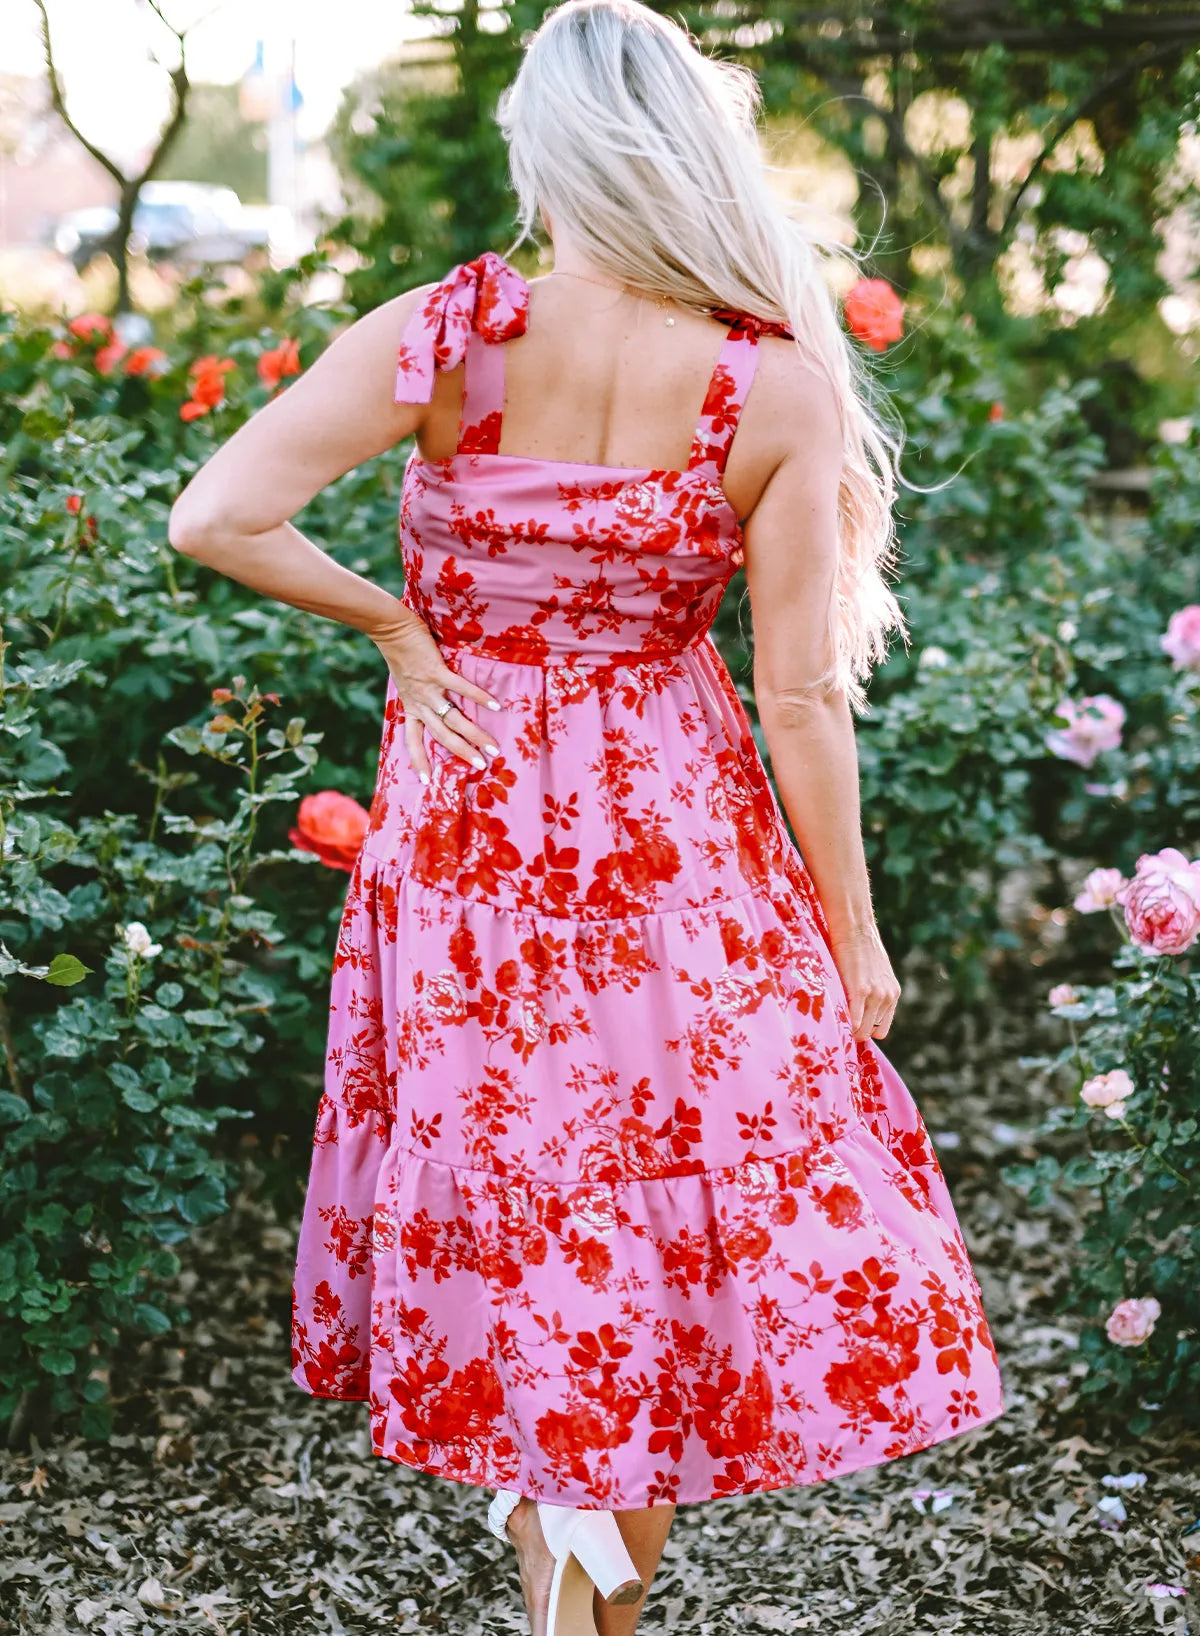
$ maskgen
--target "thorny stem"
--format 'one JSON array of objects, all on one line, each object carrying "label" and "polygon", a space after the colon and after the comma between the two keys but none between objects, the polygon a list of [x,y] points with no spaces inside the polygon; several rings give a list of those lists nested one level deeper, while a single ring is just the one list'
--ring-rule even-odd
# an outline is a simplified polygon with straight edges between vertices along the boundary
[{"label": "thorny stem", "polygon": [[0,993],[0,1044],[2,1044],[9,1081],[12,1092],[15,1096],[24,1099],[10,1016],[5,998]]},{"label": "thorny stem", "polygon": [[249,871],[257,822],[257,806],[252,799],[256,795],[260,756],[257,736],[258,722],[257,716],[241,729],[247,738],[249,747],[249,761],[246,767],[247,789],[250,798],[249,815],[245,834],[241,841],[240,856],[235,863],[234,851],[238,843],[236,835],[229,840],[226,851],[226,870],[230,888],[216,934],[212,972],[212,991],[215,998],[219,994],[221,970],[233,911],[232,898],[240,894]]},{"label": "thorny stem", "polygon": [[160,749],[157,756],[157,767],[158,777],[155,783],[155,794],[153,806],[148,828],[147,839],[152,844],[155,840],[157,825],[160,817],[164,796],[167,773],[164,757]]},{"label": "thorny stem", "polygon": [[127,969],[126,1002],[126,1017],[132,1017],[135,1011],[140,990],[140,978],[141,956],[130,953]]},{"label": "thorny stem", "polygon": [[67,565],[61,601],[55,623],[47,638],[47,647],[52,646],[59,636],[67,614],[74,567],[79,557],[83,542],[82,513],[75,521],[75,543]]},{"label": "thorny stem", "polygon": [[1173,1176],[1189,1190],[1193,1189],[1195,1185],[1194,1181],[1175,1169],[1173,1165],[1150,1145],[1141,1141],[1124,1118],[1117,1122],[1124,1131],[1135,1148],[1143,1155],[1152,1154],[1158,1166]]}]

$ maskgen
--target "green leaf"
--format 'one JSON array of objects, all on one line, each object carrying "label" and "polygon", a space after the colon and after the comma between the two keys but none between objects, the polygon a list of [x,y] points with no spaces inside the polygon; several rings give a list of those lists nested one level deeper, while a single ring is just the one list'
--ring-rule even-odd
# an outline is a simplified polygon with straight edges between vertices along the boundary
[{"label": "green leaf", "polygon": [[167,1104],[162,1109],[163,1117],[167,1124],[175,1128],[212,1130],[215,1125],[215,1119],[209,1112],[186,1104]]},{"label": "green leaf", "polygon": [[152,1093],[140,1086],[125,1088],[122,1093],[122,1101],[133,1110],[142,1113],[147,1113],[155,1111],[159,1105],[157,1097]]},{"label": "green leaf", "polygon": [[159,1308],[147,1302],[138,1302],[134,1309],[134,1319],[139,1328],[152,1335],[161,1335],[169,1332],[173,1326],[173,1319]]},{"label": "green leaf", "polygon": [[212,1008],[185,1011],[182,1018],[190,1025],[194,1027],[222,1027],[226,1025],[228,1020],[225,1014],[218,1009]]},{"label": "green leaf", "polygon": [[89,1403],[84,1405],[81,1412],[80,1423],[83,1436],[90,1441],[104,1442],[112,1436],[113,1418],[111,1409],[105,1403]]},{"label": "green leaf", "polygon": [[61,953],[53,957],[46,972],[46,981],[57,986],[71,986],[83,980],[92,970],[75,956],[65,953]]},{"label": "green leaf", "polygon": [[194,656],[203,664],[214,670],[220,666],[221,660],[220,647],[211,626],[199,620],[190,625],[188,633],[188,643]]},{"label": "green leaf", "polygon": [[63,1349],[48,1349],[40,1354],[39,1361],[44,1371],[57,1376],[63,1376],[73,1374],[76,1366],[76,1359],[74,1354]]}]

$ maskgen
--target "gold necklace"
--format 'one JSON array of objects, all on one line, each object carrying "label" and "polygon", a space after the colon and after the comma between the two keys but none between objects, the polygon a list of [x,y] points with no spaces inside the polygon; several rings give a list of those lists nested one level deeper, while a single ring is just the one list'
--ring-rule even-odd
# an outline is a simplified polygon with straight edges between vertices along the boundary
[{"label": "gold necklace", "polygon": [[[603,288],[614,289],[621,293],[631,293],[626,285],[620,285],[605,281],[597,280],[593,278],[566,270],[553,269],[548,276],[564,276],[570,278],[575,278]],[[665,310],[668,305],[670,297],[662,296],[652,297],[660,310]],[[668,314],[665,318],[665,325],[670,327],[675,325],[676,321],[674,314]]]}]

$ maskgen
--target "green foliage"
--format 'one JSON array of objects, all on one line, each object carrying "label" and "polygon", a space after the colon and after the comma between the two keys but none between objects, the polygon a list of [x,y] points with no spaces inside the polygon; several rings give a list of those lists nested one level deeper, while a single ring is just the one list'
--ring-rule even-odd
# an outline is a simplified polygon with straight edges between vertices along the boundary
[{"label": "green foliage", "polygon": [[[214,304],[198,281],[181,292],[162,372],[132,377],[86,342],[0,314],[0,554],[6,585],[4,852],[0,856],[0,932],[7,1082],[0,1100],[0,1348],[0,1413],[37,1394],[59,1410],[86,1403],[88,1429],[104,1430],[105,1366],[122,1334],[172,1322],[174,1254],[191,1227],[222,1207],[229,1142],[251,1114],[259,1139],[309,1136],[328,1016],[321,1004],[344,880],[286,850],[286,831],[300,777],[370,800],[387,673],[367,639],[262,598],[173,554],[165,543],[167,510],[192,471],[268,396],[257,362],[287,336],[309,365],[354,306],[302,307],[303,280],[323,265],[317,256],[264,280],[252,300]],[[930,950],[964,994],[982,992],[1019,937],[999,906],[1015,875],[1041,870],[1053,904],[1078,860],[1131,864],[1138,852],[1197,838],[1198,741],[1193,696],[1160,649],[1168,615],[1196,596],[1200,449],[1155,444],[1149,509],[1117,530],[1095,512],[1090,487],[1106,451],[1087,415],[1095,391],[1087,378],[1042,386],[961,318],[937,310],[925,320],[919,349],[896,348],[880,375],[909,427],[900,589],[914,638],[876,676],[859,738],[866,836],[878,914],[892,951]],[[399,590],[395,534],[402,447],[332,483],[296,521],[341,561]],[[1061,699],[1111,692],[1129,712],[1124,742],[1087,770],[1058,760],[1045,743]],[[223,401],[190,423],[180,416],[200,356],[231,360]],[[736,597],[729,597],[716,634],[745,686]]]},{"label": "green foliage", "polygon": [[[253,361],[277,336],[236,336],[203,319],[205,342],[238,358],[227,403],[190,427],[180,421],[189,353],[156,379],[104,377],[90,344],[64,349],[45,328],[24,329],[6,314],[0,332],[6,487],[0,498],[0,551],[6,585],[0,695],[0,1031],[0,1415],[78,1411],[89,1434],[106,1432],[108,1360],[130,1333],[161,1334],[175,1319],[176,1246],[225,1204],[227,1126],[273,1107],[312,1121],[294,1086],[317,1078],[324,1025],[308,996],[328,978],[330,922],[340,906],[327,874],[285,843],[300,780],[321,769],[318,731],[291,709],[299,677],[328,723],[360,721],[361,768],[353,770],[355,732],[337,733],[339,765],[327,778],[368,788],[385,678],[369,674],[366,652],[321,621],[267,608],[175,556],[165,544],[165,513],[186,476],[264,395]],[[358,472],[315,507],[317,525],[344,504],[351,552],[361,553],[384,514],[387,479]],[[328,320],[315,312],[296,324],[312,333]],[[275,1070],[261,1088],[263,1056]]]},{"label": "green foliage", "polygon": [[[1110,982],[1055,995],[1055,1013],[1070,1024],[1071,1044],[1044,1064],[1074,1096],[1048,1117],[1039,1135],[1047,1148],[1033,1165],[1009,1166],[1004,1177],[1039,1207],[1058,1194],[1081,1218],[1073,1276],[1073,1303],[1088,1317],[1080,1348],[1090,1368],[1080,1391],[1126,1417],[1136,1434],[1150,1430],[1157,1412],[1171,1410],[1196,1418],[1200,1397],[1200,1246],[1195,1228],[1200,1207],[1200,979],[1191,960],[1152,955],[1129,944],[1116,953]],[[1117,1345],[1107,1334],[1106,1321],[1118,1303],[1129,1298],[1158,1301],[1161,1311],[1148,1338],[1136,1345]],[[1128,1073],[1134,1089],[1115,1118],[1079,1099],[1078,1091],[1090,1078],[1116,1070]],[[1063,1158],[1049,1148],[1061,1147],[1066,1131],[1083,1137],[1084,1150]]]},{"label": "green foliage", "polygon": [[227,1087],[242,1087],[265,1040],[260,1020],[272,1005],[273,987],[258,968],[282,938],[276,920],[251,894],[251,872],[293,856],[256,848],[257,821],[267,803],[293,800],[294,785],[316,762],[314,739],[298,719],[281,728],[265,726],[268,704],[238,677],[229,715],[170,734],[173,745],[236,771],[240,782],[226,816],[172,811],[167,799],[190,783],[160,755],[150,819],[110,810],[68,823],[70,762],[42,726],[52,700],[65,704],[79,692],[84,661],[58,660],[52,641],[5,649],[0,684],[0,721],[9,772],[0,797],[0,1017],[8,1065],[0,1106],[0,1417],[13,1413],[26,1393],[43,1394],[51,1411],[81,1407],[84,1431],[105,1434],[107,1362],[126,1333],[162,1334],[174,1321],[165,1288],[178,1269],[174,1246],[225,1206],[226,1167],[209,1138],[239,1111],[221,1099]]},{"label": "green foliage", "polygon": [[[1184,679],[1174,673],[1159,644],[1170,614],[1198,595],[1195,529],[1200,523],[1200,449],[1157,443],[1148,511],[1119,529],[1097,516],[1088,491],[1104,452],[1083,415],[1092,383],[1054,387],[1026,407],[1009,408],[1000,361],[962,332],[941,336],[931,324],[919,374],[908,360],[896,367],[892,382],[908,428],[907,480],[929,492],[905,492],[900,502],[901,598],[911,629],[911,650],[898,647],[871,684],[871,714],[858,726],[865,834],[880,922],[895,953],[933,949],[964,995],[981,993],[991,969],[1018,940],[1001,919],[1004,883],[1017,871],[1049,865],[1052,884],[1061,881],[1060,860],[1110,854],[1129,867],[1139,851],[1200,842],[1200,806],[1196,794],[1200,737]],[[1045,743],[1062,698],[1114,694],[1128,711],[1124,743],[1087,770],[1058,760]],[[1162,835],[1162,811],[1170,811],[1171,836]]]},{"label": "green foliage", "polygon": [[433,24],[431,38],[399,62],[382,65],[347,91],[331,132],[331,150],[355,203],[352,212],[329,226],[329,239],[352,246],[362,262],[347,280],[348,296],[360,313],[403,290],[441,277],[450,266],[502,245],[513,236],[513,212],[503,141],[494,117],[497,98],[518,68],[523,31],[536,29],[547,7],[532,0],[515,0],[486,12],[473,2],[451,11],[432,0],[414,0],[413,15]]},{"label": "green foliage", "polygon": [[768,9],[772,26],[764,29],[764,7],[749,3],[694,6],[685,14],[709,44],[740,57],[762,73],[772,112],[799,111],[835,147],[841,149],[864,179],[855,211],[864,242],[877,245],[880,269],[903,289],[921,280],[923,267],[952,268],[964,304],[987,328],[1005,322],[997,264],[1021,236],[1052,295],[1080,244],[1064,234],[1082,235],[1110,268],[1110,309],[1099,322],[1107,329],[1146,313],[1166,290],[1159,264],[1165,208],[1186,183],[1173,167],[1182,135],[1194,126],[1200,104],[1200,19],[1191,11],[1125,0],[1084,7],[1022,0],[970,14],[941,0],[887,0],[868,9],[849,1],[809,13],[803,8]]}]

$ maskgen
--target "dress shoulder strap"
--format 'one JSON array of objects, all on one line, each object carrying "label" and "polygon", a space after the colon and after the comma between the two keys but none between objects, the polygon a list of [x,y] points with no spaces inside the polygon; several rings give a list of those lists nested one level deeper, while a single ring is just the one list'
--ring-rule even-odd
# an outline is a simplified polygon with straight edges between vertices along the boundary
[{"label": "dress shoulder strap", "polygon": [[457,447],[459,453],[498,453],[506,390],[506,364],[503,346],[491,344],[476,330],[468,336],[464,357],[465,368]]},{"label": "dress shoulder strap", "polygon": [[451,370],[466,360],[458,452],[471,448],[482,453],[498,444],[504,385],[503,354],[498,343],[526,332],[530,292],[526,281],[497,253],[487,250],[472,261],[455,265],[438,283],[432,286],[405,326],[398,349],[393,401],[425,403],[431,401],[435,372]]},{"label": "dress shoulder strap", "polygon": [[792,338],[793,331],[783,322],[762,319],[734,309],[715,308],[710,315],[729,324],[729,331],[720,350],[693,438],[688,470],[703,470],[716,482],[721,478],[757,366],[759,335],[768,334]]}]

